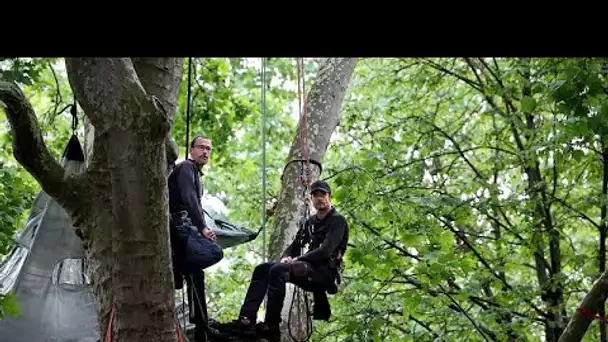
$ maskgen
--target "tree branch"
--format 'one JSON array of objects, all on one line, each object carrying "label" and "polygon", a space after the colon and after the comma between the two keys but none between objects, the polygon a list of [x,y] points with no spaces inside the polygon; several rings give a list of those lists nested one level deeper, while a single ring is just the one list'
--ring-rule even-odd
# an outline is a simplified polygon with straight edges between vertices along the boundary
[{"label": "tree branch", "polygon": [[581,341],[592,321],[592,317],[597,313],[600,306],[604,305],[608,291],[608,272],[604,271],[594,284],[591,289],[585,297],[580,305],[581,310],[577,310],[570,320],[557,342],[576,342]]},{"label": "tree branch", "polygon": [[[66,58],[66,67],[68,74],[68,78],[77,99],[93,125],[101,134],[111,130],[123,130],[134,125],[141,127],[146,127],[145,134],[153,134],[152,138],[165,137],[170,128],[170,118],[161,101],[157,98],[147,94],[138,76],[132,61],[128,58]],[[133,108],[134,103],[138,105],[140,110],[130,115],[124,115],[123,108]],[[105,101],[98,101],[101,97]]]},{"label": "tree branch", "polygon": [[43,139],[34,110],[22,91],[16,84],[0,81],[0,101],[5,104],[7,117],[11,127],[13,143],[13,154],[16,159],[39,183],[44,191],[52,197],[61,205],[72,214],[82,206],[82,187],[82,177],[66,175],[64,168],[52,157]]}]

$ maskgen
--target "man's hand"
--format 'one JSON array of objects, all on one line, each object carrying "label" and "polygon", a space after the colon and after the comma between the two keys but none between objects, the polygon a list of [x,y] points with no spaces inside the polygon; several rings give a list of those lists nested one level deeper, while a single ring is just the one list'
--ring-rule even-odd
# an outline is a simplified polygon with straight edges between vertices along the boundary
[{"label": "man's hand", "polygon": [[280,262],[283,263],[288,263],[286,264],[292,263],[294,259],[290,258],[292,257],[287,256],[287,257],[282,258]]},{"label": "man's hand", "polygon": [[206,227],[201,230],[201,234],[213,242],[216,242],[217,238],[216,235],[210,228]]}]

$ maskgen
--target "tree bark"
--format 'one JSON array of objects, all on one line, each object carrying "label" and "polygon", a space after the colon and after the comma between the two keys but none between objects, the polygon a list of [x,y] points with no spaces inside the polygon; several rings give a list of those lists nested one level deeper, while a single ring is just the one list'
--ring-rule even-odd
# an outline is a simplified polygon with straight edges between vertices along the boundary
[{"label": "tree bark", "polygon": [[[307,97],[308,128],[307,132],[310,158],[321,163],[326,152],[332,135],[339,122],[341,106],[357,60],[353,58],[329,58],[320,66],[316,80]],[[282,186],[277,205],[270,241],[274,241],[269,247],[269,258],[277,260],[282,252],[293,239],[298,228],[297,223],[304,211],[304,202],[301,197],[304,189],[301,179],[301,163],[291,163],[285,170],[282,176]],[[290,341],[290,335],[287,330],[286,324],[291,303],[293,288],[290,284],[287,291],[282,314],[283,323],[282,330],[282,336],[285,341]],[[301,120],[288,155],[287,161],[302,158],[301,131]],[[302,315],[302,320],[293,324],[291,331],[294,332],[300,330],[306,333],[306,315]],[[319,170],[311,164],[314,180],[318,177]],[[291,317],[297,316],[295,307]]]},{"label": "tree bark", "polygon": [[85,237],[88,242],[94,291],[99,301],[100,326],[104,329],[108,325],[109,313],[115,308],[113,340],[171,341],[176,339],[176,328],[173,313],[173,284],[170,264],[166,183],[166,144],[174,111],[182,66],[178,59],[95,60],[65,60],[69,78],[77,98],[94,128],[93,153],[89,169],[97,200]]},{"label": "tree bark", "polygon": [[577,310],[570,320],[568,324],[559,338],[559,342],[576,342],[581,341],[592,321],[592,317],[598,313],[600,307],[604,305],[608,294],[608,272],[604,271],[596,281],[579,306],[582,310]]},{"label": "tree bark", "polygon": [[140,59],[65,59],[68,77],[76,98],[94,129],[87,131],[87,138],[94,137],[94,144],[87,149],[88,166],[85,175],[78,177],[66,177],[58,163],[51,158],[42,139],[33,110],[17,86],[4,83],[0,86],[0,99],[5,103],[14,138],[15,157],[38,181],[44,190],[61,204],[72,217],[82,234],[89,261],[93,289],[99,304],[100,335],[104,334],[109,322],[110,312],[115,309],[112,336],[112,341],[175,341],[177,336],[173,310],[173,281],[169,249],[167,184],[166,179],[167,147],[181,74],[181,59],[170,58]]}]

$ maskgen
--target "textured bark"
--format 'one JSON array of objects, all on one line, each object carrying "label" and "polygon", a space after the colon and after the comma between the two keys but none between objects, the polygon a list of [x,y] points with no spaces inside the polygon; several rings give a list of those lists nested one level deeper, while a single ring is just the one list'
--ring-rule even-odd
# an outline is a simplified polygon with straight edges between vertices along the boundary
[{"label": "textured bark", "polygon": [[559,342],[577,342],[582,340],[588,328],[592,321],[587,315],[594,315],[598,312],[600,307],[604,305],[608,294],[608,272],[604,271],[593,285],[591,289],[585,297],[580,305],[588,313],[586,315],[577,310],[571,318],[568,324],[559,338]]},{"label": "textured bark", "polygon": [[[140,80],[146,92],[155,96],[160,100],[171,122],[172,127],[177,107],[177,97],[179,90],[179,86],[181,82],[181,78],[183,63],[181,59],[173,58],[133,58],[133,63]],[[172,164],[178,157],[178,150],[169,130],[165,139],[165,147],[168,164]]]},{"label": "textured bark", "polygon": [[[546,265],[542,249],[539,245],[535,258],[538,279],[541,290],[541,298],[547,304],[549,317],[545,329],[545,337],[549,342],[557,341],[566,323],[565,318],[563,288],[562,284],[552,285],[562,272],[561,265],[560,234],[553,222],[553,217],[551,211],[551,203],[547,198],[547,183],[542,174],[536,153],[531,150],[531,158],[525,162],[524,170],[528,177],[529,188],[527,192],[535,205],[534,217],[534,232],[533,239],[544,244],[543,233],[547,233],[549,237],[549,248],[550,264]],[[535,125],[532,113],[526,112],[524,116],[527,129],[523,132],[528,143],[534,140]],[[524,59],[524,70],[522,75],[529,80],[531,76],[529,61]],[[527,85],[522,88],[522,95],[531,96],[531,86]],[[527,150],[519,145],[521,151]]]},{"label": "textured bark", "polygon": [[[357,60],[353,58],[332,58],[325,61],[319,69],[316,80],[307,97],[308,128],[307,132],[310,158],[321,162],[327,150],[331,136],[339,122],[341,106]],[[297,222],[303,213],[304,209],[304,203],[301,198],[304,189],[300,179],[301,163],[292,163],[284,172],[282,182],[282,188],[278,200],[272,232],[269,249],[269,257],[276,260],[294,237],[297,230]],[[301,158],[301,121],[286,161]],[[283,322],[287,322],[292,296],[292,286],[288,286],[283,313]],[[299,329],[306,333],[305,321],[298,322],[292,317],[295,327],[291,327],[293,333]],[[282,335],[285,341],[289,341],[290,337],[284,323]],[[319,170],[312,164],[313,179],[317,178]],[[294,306],[294,316],[297,310]]]},{"label": "textured bark", "polygon": [[3,84],[0,92],[13,130],[16,158],[40,182],[41,186],[71,214],[75,225],[81,230],[89,262],[93,289],[99,304],[100,335],[105,333],[111,310],[115,309],[112,341],[175,341],[177,336],[173,312],[173,281],[169,250],[167,185],[166,180],[166,147],[175,108],[181,73],[181,59],[168,58],[164,59],[93,58],[89,59],[65,59],[68,77],[76,98],[93,127],[87,127],[86,137],[88,166],[83,178],[66,178],[59,164],[51,158],[42,140],[33,110],[17,87]]},{"label": "textured bark", "polygon": [[68,175],[61,166],[50,154],[43,140],[34,110],[22,91],[14,84],[0,81],[0,101],[5,104],[7,117],[11,127],[13,143],[13,153],[16,159],[38,182],[44,191],[54,198],[68,213],[75,217],[87,215],[87,205],[82,204],[88,197],[88,187],[82,175]]}]

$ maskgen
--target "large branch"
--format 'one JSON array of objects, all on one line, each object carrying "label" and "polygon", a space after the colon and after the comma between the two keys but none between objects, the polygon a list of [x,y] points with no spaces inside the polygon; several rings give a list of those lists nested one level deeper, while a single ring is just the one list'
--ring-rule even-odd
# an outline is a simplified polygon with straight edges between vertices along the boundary
[{"label": "large branch", "polygon": [[[153,134],[147,138],[165,137],[170,126],[169,117],[161,101],[157,98],[147,94],[138,76],[132,61],[128,58],[66,58],[66,66],[69,81],[78,101],[95,128],[103,134],[111,129],[123,130],[133,126],[146,127],[146,133]],[[129,115],[124,115],[124,109],[133,107],[134,102],[139,106],[139,110]]]},{"label": "large branch", "polygon": [[604,303],[608,294],[608,272],[604,271],[594,284],[591,289],[585,297],[580,305],[581,310],[577,310],[570,320],[560,337],[558,342],[576,342],[581,341],[592,321],[592,317],[597,313],[600,306],[604,305]]},{"label": "large branch", "polygon": [[[183,58],[132,58],[133,64],[142,85],[147,93],[156,97],[160,100],[166,112],[172,127],[177,107],[177,101],[183,66]],[[178,152],[177,145],[169,131],[165,139],[165,148],[167,156],[167,161],[170,165],[178,159]]]},{"label": "large branch", "polygon": [[68,175],[60,164],[53,158],[44,142],[37,120],[34,109],[21,90],[16,84],[0,81],[0,101],[6,105],[6,112],[11,128],[13,144],[13,154],[16,159],[39,183],[44,191],[52,197],[61,205],[72,214],[82,207],[81,202],[83,181],[80,177]]}]

